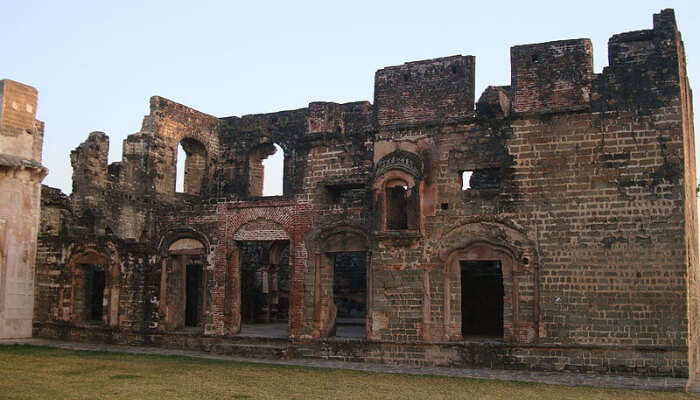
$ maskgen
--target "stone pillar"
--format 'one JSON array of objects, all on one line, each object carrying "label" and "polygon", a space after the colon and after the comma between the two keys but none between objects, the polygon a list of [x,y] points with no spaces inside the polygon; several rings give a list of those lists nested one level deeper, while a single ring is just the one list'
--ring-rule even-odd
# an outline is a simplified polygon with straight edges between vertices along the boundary
[{"label": "stone pillar", "polygon": [[35,119],[37,102],[37,91],[32,87],[8,80],[0,80],[0,338],[18,338],[31,337],[34,299],[34,280],[37,237],[40,212],[40,202],[41,182],[48,171],[41,165],[41,156],[43,140],[43,123]]}]

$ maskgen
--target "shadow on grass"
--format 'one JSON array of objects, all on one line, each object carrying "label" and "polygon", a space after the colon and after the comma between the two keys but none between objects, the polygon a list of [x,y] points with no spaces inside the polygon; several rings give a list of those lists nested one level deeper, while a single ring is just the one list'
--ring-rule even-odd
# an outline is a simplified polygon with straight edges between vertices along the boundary
[{"label": "shadow on grass", "polygon": [[64,376],[75,376],[86,375],[102,371],[110,368],[106,366],[95,366],[95,367],[76,369],[62,372],[58,372],[57,375]]},{"label": "shadow on grass", "polygon": [[139,375],[120,374],[122,375],[116,375],[110,376],[110,379],[129,380],[132,379],[138,379],[143,377]]}]

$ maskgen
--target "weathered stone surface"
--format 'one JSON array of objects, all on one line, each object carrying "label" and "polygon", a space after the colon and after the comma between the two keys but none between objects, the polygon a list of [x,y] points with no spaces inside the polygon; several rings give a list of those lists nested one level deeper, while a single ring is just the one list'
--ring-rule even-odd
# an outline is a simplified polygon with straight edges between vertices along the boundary
[{"label": "weathered stone surface", "polygon": [[[474,57],[458,56],[414,62],[377,71],[374,103],[312,103],[304,109],[218,119],[156,96],[141,131],[126,138],[122,162],[106,165],[107,137],[95,132],[73,152],[74,190],[69,200],[50,188],[44,189],[35,310],[36,334],[84,340],[149,343],[175,347],[201,346],[239,335],[243,321],[272,321],[285,315],[291,341],[309,341],[299,352],[346,359],[429,365],[483,366],[688,377],[692,389],[699,367],[697,220],[692,112],[682,44],[671,9],[655,15],[653,29],[613,36],[610,41],[610,65],[600,74],[593,73],[590,41],[583,39],[517,46],[511,49],[512,85],[487,89],[474,108]],[[486,267],[497,282],[486,297],[499,299],[497,310],[485,317],[499,329],[488,338],[468,335],[463,292],[480,284],[462,282]],[[367,270],[363,318],[346,318],[355,305],[338,307],[334,295],[336,263],[348,252],[363,252]],[[283,196],[262,197],[263,161],[275,143],[284,151]],[[175,193],[176,148],[180,142],[187,153],[185,193]],[[366,340],[347,346],[324,338],[342,333],[347,324],[359,324]],[[352,293],[344,292],[344,301],[353,302]]]},{"label": "weathered stone surface", "polygon": [[34,294],[34,273],[39,218],[40,184],[47,171],[41,164],[41,152],[43,141],[43,123],[35,119],[37,102],[37,91],[32,87],[8,80],[0,80],[0,338],[20,338],[31,337]]}]

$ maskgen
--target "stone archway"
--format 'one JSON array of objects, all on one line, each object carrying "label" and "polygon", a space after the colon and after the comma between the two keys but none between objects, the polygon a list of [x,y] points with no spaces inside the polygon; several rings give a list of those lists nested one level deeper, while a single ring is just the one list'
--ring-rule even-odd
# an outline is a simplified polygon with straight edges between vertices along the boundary
[{"label": "stone archway", "polygon": [[[350,226],[339,226],[320,233],[315,239],[314,272],[314,295],[313,337],[325,337],[337,335],[367,337],[371,328],[372,278],[370,261],[371,257],[368,235],[361,229]],[[344,320],[344,327],[338,332],[337,325],[339,317]]]},{"label": "stone archway", "polygon": [[291,331],[293,321],[292,312],[292,305],[300,300],[304,293],[297,293],[292,287],[294,268],[294,258],[292,252],[294,244],[284,227],[274,221],[262,217],[258,217],[239,226],[232,237],[228,259],[228,276],[226,288],[227,303],[225,314],[230,316],[229,334],[239,334],[243,323],[248,327],[255,325],[273,323],[287,323],[287,336]]},{"label": "stone archway", "polygon": [[[513,254],[506,248],[479,241],[472,244],[463,249],[454,251],[447,260],[444,289],[448,295],[444,297],[445,332],[452,337],[461,337],[467,333],[486,333],[482,336],[493,336],[508,341],[513,341],[519,325],[519,296],[518,277],[514,272],[515,264]],[[470,307],[469,312],[478,313],[483,325],[491,325],[491,321],[498,321],[502,325],[494,331],[492,326],[472,327],[471,332],[467,332],[466,322],[469,316],[465,307],[470,303],[463,301],[465,296],[473,297],[465,292],[466,288],[475,289],[482,285],[479,295],[484,295],[491,301],[496,301],[499,309],[488,309],[489,314]],[[477,269],[481,266],[485,266],[489,269],[497,270],[500,274],[497,278],[500,282],[495,286],[500,286],[500,302],[492,292],[494,288],[482,288],[486,285],[491,286],[490,279],[480,279],[477,283],[471,282],[464,276],[469,270]],[[483,307],[488,305],[479,302],[476,307]],[[489,315],[492,311],[496,315]],[[456,299],[453,304],[452,298]]]},{"label": "stone archway", "polygon": [[119,299],[121,275],[119,256],[114,246],[110,243],[107,248],[102,250],[89,246],[81,247],[77,249],[69,256],[67,265],[71,273],[71,303],[69,320],[74,324],[102,324],[110,326],[119,326]]},{"label": "stone archway", "polygon": [[[501,281],[500,288],[502,295],[502,305],[500,310],[491,310],[501,315],[489,316],[500,320],[503,330],[486,332],[484,336],[491,337],[497,336],[506,342],[517,343],[528,343],[537,340],[539,333],[540,314],[539,305],[539,275],[535,245],[522,234],[513,228],[499,223],[476,222],[457,227],[442,236],[439,254],[444,261],[443,304],[443,317],[440,336],[445,340],[461,340],[464,332],[471,335],[469,331],[464,329],[463,306],[463,292],[465,288],[463,273],[471,273],[475,270],[480,270],[482,274],[490,268]],[[493,299],[494,293],[484,292],[484,295]],[[426,326],[437,327],[428,320]],[[477,314],[485,311],[479,309]]]},{"label": "stone archway", "polygon": [[289,241],[289,293],[288,336],[294,338],[302,337],[304,314],[304,298],[305,284],[304,275],[307,270],[307,250],[303,238],[311,228],[311,216],[308,204],[289,200],[267,201],[223,204],[218,207],[217,213],[220,232],[225,232],[225,237],[221,238],[216,250],[216,263],[214,273],[219,283],[225,282],[219,295],[215,296],[213,307],[217,311],[213,316],[212,331],[221,334],[239,334],[241,327],[241,318],[240,311],[241,303],[240,292],[241,266],[240,262],[241,252],[239,242],[247,240]]},{"label": "stone archway", "polygon": [[159,309],[160,319],[160,330],[171,330],[187,328],[205,332],[207,309],[207,296],[208,242],[197,232],[186,230],[171,231],[165,236],[162,245],[163,260],[161,270],[160,299]]}]

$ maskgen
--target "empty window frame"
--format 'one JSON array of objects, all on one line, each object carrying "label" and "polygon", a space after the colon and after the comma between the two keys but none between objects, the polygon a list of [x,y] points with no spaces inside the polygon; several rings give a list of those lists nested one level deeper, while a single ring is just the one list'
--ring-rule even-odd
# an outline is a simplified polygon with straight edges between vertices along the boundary
[{"label": "empty window frame", "polygon": [[204,145],[198,141],[190,138],[185,138],[179,143],[176,155],[175,170],[176,181],[175,182],[175,191],[199,196],[202,192],[207,173],[207,154]]},{"label": "empty window frame", "polygon": [[460,172],[461,186],[461,190],[465,191],[473,189],[477,190],[482,189],[496,189],[500,188],[500,168],[483,168],[485,169],[465,170]]},{"label": "empty window frame", "polygon": [[251,150],[248,157],[248,190],[249,196],[255,197],[268,196],[279,196],[284,194],[284,151],[279,145],[272,143],[265,143]]},{"label": "empty window frame", "polygon": [[408,210],[409,206],[408,199],[408,189],[405,182],[399,180],[395,180],[388,183],[385,188],[386,204],[386,229],[391,230],[403,230],[408,229]]}]

